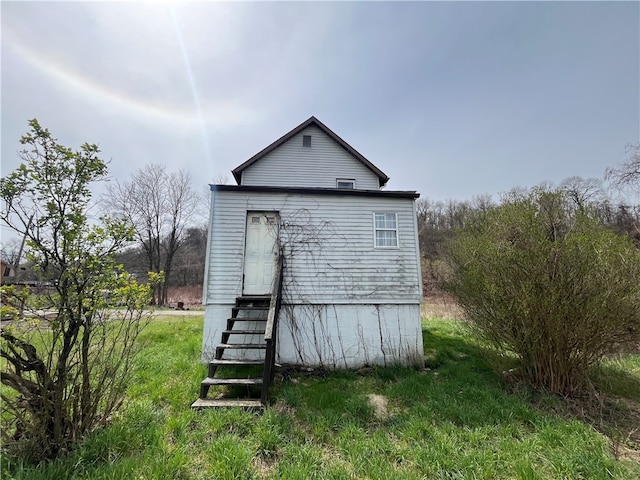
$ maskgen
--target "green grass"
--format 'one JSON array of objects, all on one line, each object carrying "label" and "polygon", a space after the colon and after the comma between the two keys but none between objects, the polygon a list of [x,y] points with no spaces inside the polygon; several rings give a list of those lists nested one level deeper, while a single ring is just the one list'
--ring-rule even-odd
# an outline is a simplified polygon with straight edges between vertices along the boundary
[{"label": "green grass", "polygon": [[[3,458],[2,479],[258,479],[267,478],[302,479],[455,479],[640,478],[640,465],[627,458],[640,447],[626,428],[640,402],[640,356],[628,355],[608,362],[594,373],[595,382],[606,394],[613,413],[599,417],[576,416],[563,400],[504,384],[485,361],[480,347],[470,338],[460,322],[432,319],[423,321],[427,368],[420,370],[409,368],[374,368],[329,373],[324,377],[305,372],[294,373],[288,382],[277,382],[272,392],[273,405],[263,414],[237,410],[192,411],[189,406],[196,396],[207,369],[199,363],[203,318],[165,317],[155,321],[142,336],[145,345],[137,360],[136,381],[131,385],[126,404],[109,427],[95,433],[67,458],[34,468]],[[379,417],[367,399],[370,394],[387,397],[387,414]]]}]

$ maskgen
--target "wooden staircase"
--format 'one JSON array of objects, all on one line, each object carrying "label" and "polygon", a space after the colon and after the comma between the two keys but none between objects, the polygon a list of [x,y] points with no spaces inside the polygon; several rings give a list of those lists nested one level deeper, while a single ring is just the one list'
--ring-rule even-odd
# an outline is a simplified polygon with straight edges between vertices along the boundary
[{"label": "wooden staircase", "polygon": [[[249,296],[238,297],[232,310],[232,317],[227,319],[226,329],[221,333],[221,343],[217,345],[214,359],[209,362],[207,377],[201,382],[199,398],[192,404],[192,408],[227,407],[261,408],[266,405],[269,389],[274,377],[276,351],[278,318],[281,302],[283,271],[283,263],[281,255],[278,261],[273,291],[271,295]],[[210,388],[218,386],[228,387],[237,390],[245,386],[247,394],[241,398],[221,398],[213,399],[207,398]],[[260,387],[260,398],[255,398],[250,395],[252,387]],[[230,370],[234,376],[223,375]],[[236,356],[229,353],[236,352]]]},{"label": "wooden staircase", "polygon": [[[236,298],[236,303],[232,310],[232,317],[227,320],[226,328],[222,333],[221,343],[217,345],[214,359],[208,363],[208,376],[201,382],[199,399],[191,406],[195,408],[216,407],[233,407],[258,408],[262,407],[261,398],[250,398],[251,387],[262,387],[265,359],[266,344],[264,338],[271,297],[272,296],[244,296]],[[247,387],[247,398],[229,398],[211,399],[207,398],[211,386]],[[261,351],[259,359],[255,359],[255,355],[246,355],[250,351]],[[233,369],[234,377],[227,377],[224,371]],[[231,355],[231,351],[237,351],[238,355]],[[263,372],[256,372],[261,365]],[[235,358],[224,358],[226,354]],[[255,377],[255,373],[259,373],[260,377]]]}]

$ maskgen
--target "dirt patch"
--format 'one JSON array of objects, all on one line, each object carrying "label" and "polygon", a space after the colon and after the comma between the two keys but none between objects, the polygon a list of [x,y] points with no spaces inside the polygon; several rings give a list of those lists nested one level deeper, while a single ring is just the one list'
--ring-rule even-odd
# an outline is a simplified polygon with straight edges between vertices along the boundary
[{"label": "dirt patch", "polygon": [[255,456],[252,463],[257,472],[258,478],[265,479],[271,477],[275,469],[276,463],[276,459],[270,459],[266,460],[259,456]]},{"label": "dirt patch", "polygon": [[625,446],[615,446],[611,448],[613,449],[615,458],[625,460],[629,460],[640,464],[640,450],[636,450],[629,448]]},{"label": "dirt patch", "polygon": [[374,416],[379,420],[385,420],[390,416],[388,408],[388,400],[385,396],[376,394],[370,394],[367,396],[369,405],[374,408]]}]

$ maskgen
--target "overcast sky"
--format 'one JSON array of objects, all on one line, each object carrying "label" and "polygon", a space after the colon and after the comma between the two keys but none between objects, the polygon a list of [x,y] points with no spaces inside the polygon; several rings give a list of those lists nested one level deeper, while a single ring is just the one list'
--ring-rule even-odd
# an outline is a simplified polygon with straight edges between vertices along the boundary
[{"label": "overcast sky", "polygon": [[468,199],[486,193],[494,195],[517,186],[526,187],[549,181],[557,183],[569,176],[602,177],[606,168],[623,162],[626,144],[640,141],[640,4],[607,2],[277,3],[82,3],[1,2],[2,46],[2,175],[17,167],[18,140],[34,116],[64,144],[75,147],[84,142],[98,143],[114,177],[125,181],[134,170],[152,162],[189,170],[196,185],[210,183],[231,170],[313,114],[392,178],[386,189],[416,190],[429,199]]}]

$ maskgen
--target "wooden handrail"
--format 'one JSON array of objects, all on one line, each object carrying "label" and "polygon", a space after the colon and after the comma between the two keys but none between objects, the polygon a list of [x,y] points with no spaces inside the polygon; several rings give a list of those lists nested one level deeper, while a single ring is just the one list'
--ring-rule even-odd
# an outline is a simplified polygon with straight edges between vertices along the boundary
[{"label": "wooden handrail", "polygon": [[283,262],[282,255],[280,255],[277,264],[274,286],[271,297],[270,305],[265,331],[265,340],[268,341],[273,338],[273,336],[277,328],[277,319],[281,303],[281,295],[283,276]]},{"label": "wooden handrail", "polygon": [[278,318],[281,304],[284,265],[282,252],[280,252],[277,264],[274,286],[271,297],[270,305],[266,324],[264,337],[266,342],[265,360],[263,372],[263,379],[261,401],[262,405],[266,405],[269,389],[274,377],[277,337]]}]

